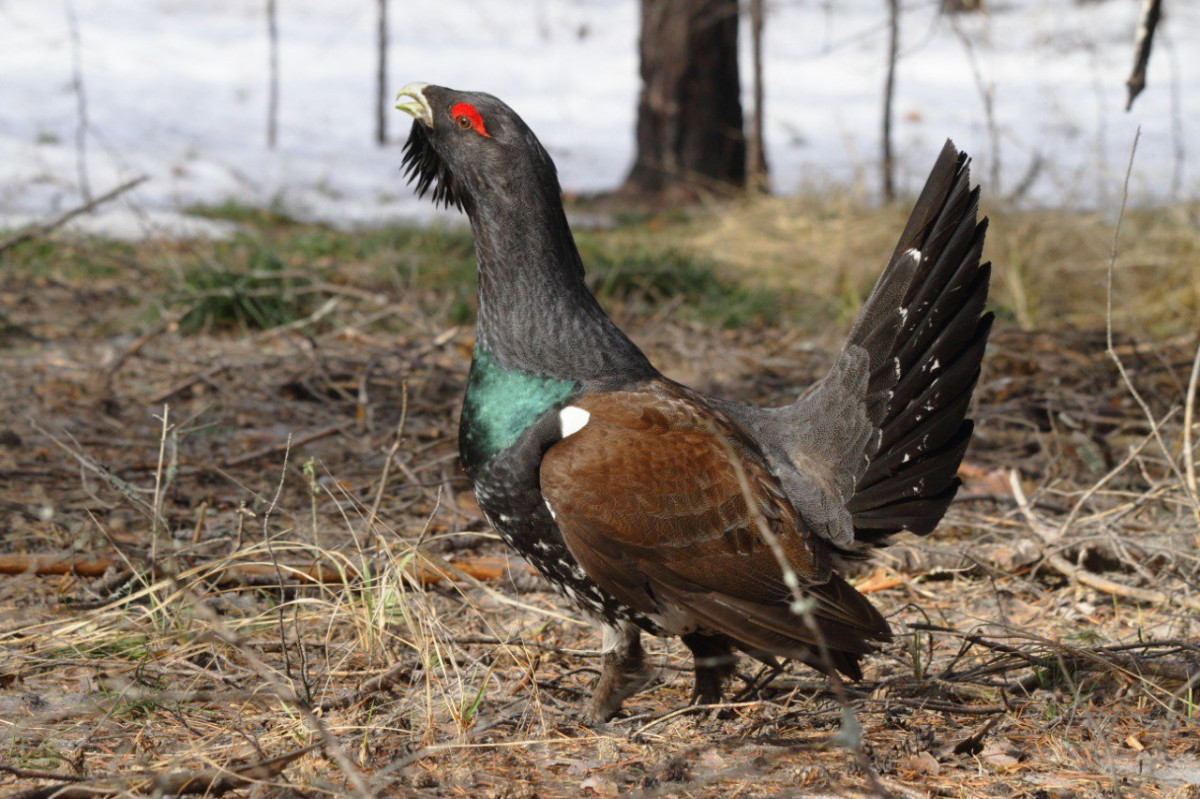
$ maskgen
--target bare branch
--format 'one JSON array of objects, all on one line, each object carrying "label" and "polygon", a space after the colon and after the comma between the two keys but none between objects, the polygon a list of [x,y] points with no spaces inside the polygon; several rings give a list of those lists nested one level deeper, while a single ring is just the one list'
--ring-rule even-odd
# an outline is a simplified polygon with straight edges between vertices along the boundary
[{"label": "bare branch", "polygon": [[92,199],[77,207],[69,210],[51,221],[31,226],[0,242],[0,254],[24,242],[49,233],[61,227],[79,215],[86,213],[130,190],[148,179],[147,175],[141,175],[122,184],[100,196]]},{"label": "bare branch", "polygon": [[1161,16],[1162,0],[1143,0],[1135,45],[1135,59],[1131,74],[1126,82],[1128,93],[1126,110],[1130,111],[1135,100],[1145,87],[1147,67],[1151,52],[1154,34]]}]

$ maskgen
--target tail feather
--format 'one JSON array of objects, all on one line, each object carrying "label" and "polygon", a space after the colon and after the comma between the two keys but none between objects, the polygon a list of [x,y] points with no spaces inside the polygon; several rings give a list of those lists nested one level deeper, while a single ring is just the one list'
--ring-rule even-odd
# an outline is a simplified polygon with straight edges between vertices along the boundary
[{"label": "tail feather", "polygon": [[942,413],[931,415],[910,430],[901,438],[877,454],[860,480],[859,489],[863,490],[891,477],[908,463],[919,457],[935,451],[944,445],[960,428],[975,385],[973,380],[962,389],[957,397],[948,403]]},{"label": "tail feather", "polygon": [[[951,424],[948,411],[955,408],[954,401],[963,388],[974,383],[978,376],[980,363],[992,322],[990,314],[981,320],[969,345],[939,376],[920,386],[921,393],[906,403],[887,423],[882,432],[880,452],[891,451],[896,442],[920,425],[924,421],[934,416],[944,416],[943,425]],[[964,415],[956,420],[960,425],[964,422],[966,407],[961,408]]]},{"label": "tail feather", "polygon": [[886,544],[887,537],[902,529],[921,535],[932,532],[952,502],[959,486],[957,481],[940,494],[917,498],[895,503],[884,507],[865,511],[855,514],[856,533],[863,542],[876,545]]},{"label": "tail feather", "polygon": [[940,494],[956,479],[955,473],[967,446],[973,428],[969,421],[960,425],[950,440],[934,453],[916,460],[902,472],[903,480],[892,476],[857,492],[847,505],[853,515],[861,511],[880,509],[909,498]]},{"label": "tail feather", "polygon": [[910,249],[917,249],[936,241],[936,236],[952,217],[942,214],[948,205],[952,208],[962,201],[962,196],[969,193],[969,183],[960,179],[967,169],[969,158],[966,153],[958,151],[952,141],[947,139],[918,198],[898,242],[893,258]]},{"label": "tail feather", "polygon": [[[960,486],[956,475],[974,427],[966,416],[993,318],[985,312],[991,264],[980,262],[988,220],[978,221],[979,188],[970,188],[968,160],[947,144],[897,246],[897,252],[920,251],[922,265],[910,283],[901,310],[902,321],[886,352],[872,354],[872,375],[867,394],[886,384],[888,400],[876,422],[879,433],[876,446],[868,452],[868,463],[846,504],[854,526],[854,538],[859,544],[880,545],[901,529],[921,534],[934,530]],[[954,164],[951,176],[946,175],[951,156]],[[872,338],[871,331],[864,331],[864,339]]]},{"label": "tail feather", "polygon": [[920,286],[921,291],[908,308],[906,324],[897,338],[901,345],[896,352],[902,373],[910,371],[915,361],[931,349],[933,339],[943,327],[945,317],[975,298],[980,304],[974,315],[977,320],[987,296],[987,284],[990,277],[990,264],[979,264],[987,222],[981,223],[970,240],[951,244],[964,243],[967,247],[946,251],[931,268],[927,278]]},{"label": "tail feather", "polygon": [[[987,273],[977,276],[976,285],[969,287],[970,291],[963,294],[965,298],[956,309],[948,302],[940,306],[951,310],[950,318],[940,320],[943,325],[940,329],[931,326],[928,342],[912,356],[908,366],[900,371],[902,375],[892,392],[889,409],[904,409],[912,402],[914,395],[933,385],[937,385],[944,389],[953,373],[960,378],[970,374],[969,367],[978,367],[980,362],[962,358],[978,338],[981,316],[986,300]],[[886,440],[894,419],[885,419],[881,427]],[[965,374],[961,369],[956,373],[955,369],[960,363],[969,368]],[[900,355],[902,363],[906,356]]]}]

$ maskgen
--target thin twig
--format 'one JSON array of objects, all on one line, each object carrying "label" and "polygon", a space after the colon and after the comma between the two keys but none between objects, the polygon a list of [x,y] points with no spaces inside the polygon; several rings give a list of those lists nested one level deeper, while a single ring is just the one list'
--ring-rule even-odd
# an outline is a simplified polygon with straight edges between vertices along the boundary
[{"label": "thin twig", "polygon": [[1187,487],[1190,492],[1194,505],[1200,500],[1200,495],[1198,491],[1193,434],[1193,430],[1196,425],[1195,409],[1198,390],[1200,390],[1200,344],[1198,344],[1192,365],[1187,390],[1184,413],[1183,430],[1183,454],[1185,467]]},{"label": "thin twig", "polygon": [[79,183],[80,195],[85,202],[90,202],[92,197],[87,165],[87,150],[88,118],[87,97],[83,77],[82,46],[77,15],[75,9],[73,0],[66,0],[66,10],[72,56],[72,88],[76,101],[76,122],[75,137],[76,165]]},{"label": "thin twig", "polygon": [[239,466],[266,457],[288,452],[289,450],[344,431],[351,426],[349,422],[340,422],[293,438],[289,436],[286,442],[272,444],[252,451],[226,461],[224,465],[229,468]]},{"label": "thin twig", "polygon": [[81,214],[87,213],[130,190],[148,179],[147,175],[142,175],[127,181],[106,193],[68,211],[48,222],[33,225],[0,242],[0,254],[24,242],[49,233],[57,229]]},{"label": "thin twig", "polygon": [[389,475],[390,467],[400,447],[407,419],[408,405],[408,385],[406,380],[401,382],[401,406],[400,417],[393,442],[388,452],[383,466],[378,488],[367,519],[366,526],[368,531],[373,530]]},{"label": "thin twig", "polygon": [[1055,532],[1052,528],[1036,516],[1021,486],[1018,473],[1013,469],[1010,473],[1010,484],[1014,498],[1031,531],[1046,545],[1045,562],[1055,571],[1074,582],[1106,593],[1150,604],[1157,607],[1173,605],[1200,612],[1200,600],[1177,594],[1167,594],[1157,590],[1130,586],[1095,574],[1071,563],[1060,555],[1050,550]]},{"label": "thin twig", "polygon": [[157,467],[155,471],[155,481],[153,499],[154,512],[151,525],[151,562],[157,569],[159,562],[159,539],[166,531],[164,526],[160,526],[159,521],[162,515],[163,499],[162,495],[163,483],[164,464],[168,434],[170,432],[169,415],[170,405],[164,405],[161,420],[161,431]]},{"label": "thin twig", "polygon": [[140,795],[193,795],[219,796],[230,791],[244,788],[276,778],[287,765],[320,747],[319,743],[247,765],[164,772],[143,772],[120,777],[79,778],[72,776],[52,776],[68,783],[35,788],[10,794],[8,799],[93,799],[97,797]]},{"label": "thin twig", "polygon": [[[1146,418],[1152,425],[1152,432],[1170,469],[1183,484],[1188,485],[1169,449],[1162,437],[1159,427],[1154,424],[1153,414],[1144,398],[1135,386],[1113,344],[1113,292],[1115,268],[1121,228],[1128,201],[1129,183],[1140,137],[1141,131],[1140,125],[1135,133],[1124,178],[1121,206],[1115,226],[1107,272],[1106,289],[1106,352],[1116,366],[1125,386],[1142,410]],[[1193,491],[1186,494],[1198,523],[1200,523],[1200,499]]]}]

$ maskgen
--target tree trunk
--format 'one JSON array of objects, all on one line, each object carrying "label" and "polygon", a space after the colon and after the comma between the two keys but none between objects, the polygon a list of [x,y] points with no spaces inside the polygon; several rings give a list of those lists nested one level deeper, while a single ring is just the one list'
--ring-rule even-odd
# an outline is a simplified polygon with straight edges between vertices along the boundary
[{"label": "tree trunk", "polygon": [[377,144],[381,146],[387,144],[387,118],[392,110],[388,101],[387,51],[389,42],[388,29],[388,17],[387,12],[388,0],[378,0],[377,32],[376,97],[375,107],[376,119],[376,127],[375,136]]},{"label": "tree trunk", "polygon": [[268,0],[266,9],[268,32],[269,68],[268,107],[267,132],[267,145],[269,149],[275,149],[277,141],[278,109],[279,101],[279,62],[278,29],[276,7],[276,0]]},{"label": "tree trunk", "polygon": [[892,137],[893,103],[895,86],[895,73],[898,54],[899,32],[899,0],[888,0],[889,14],[889,29],[888,58],[883,109],[882,132],[882,177],[884,200],[890,203],[896,199],[894,180],[894,163]]},{"label": "tree trunk", "polygon": [[750,0],[749,9],[751,28],[753,83],[752,87],[754,102],[752,115],[749,121],[747,136],[747,183],[750,188],[763,192],[768,192],[768,169],[765,156],[764,135],[764,98],[762,46],[763,40],[764,16],[763,0]]},{"label": "tree trunk", "polygon": [[738,66],[738,0],[642,0],[642,23],[640,54],[642,83],[636,128],[637,156],[621,192],[645,195],[672,194],[684,199],[705,191],[743,187],[746,179],[746,152]]}]

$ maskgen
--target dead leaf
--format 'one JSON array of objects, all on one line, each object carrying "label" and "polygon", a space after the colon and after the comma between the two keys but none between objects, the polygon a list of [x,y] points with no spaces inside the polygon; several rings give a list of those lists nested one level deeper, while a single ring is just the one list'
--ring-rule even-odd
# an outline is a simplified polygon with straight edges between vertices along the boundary
[{"label": "dead leaf", "polygon": [[1038,561],[1043,556],[1041,545],[1027,538],[1007,544],[1000,544],[981,550],[982,559],[1002,571],[1010,573]]},{"label": "dead leaf", "polygon": [[954,743],[949,743],[937,749],[937,757],[944,759],[954,755],[963,755],[972,756],[977,755],[984,751],[984,741],[989,733],[1003,716],[996,716],[967,737]]},{"label": "dead leaf", "polygon": [[616,785],[610,780],[603,777],[594,775],[583,780],[580,784],[580,788],[582,792],[589,792],[594,795],[601,796],[618,796],[618,791]]},{"label": "dead leaf", "polygon": [[941,768],[940,764],[934,756],[928,751],[923,751],[916,754],[910,755],[908,759],[910,767],[918,774],[926,774],[932,776],[939,776]]},{"label": "dead leaf", "polygon": [[893,571],[883,567],[877,567],[870,575],[855,584],[856,590],[863,594],[867,594],[886,590],[904,585],[904,579]]},{"label": "dead leaf", "polygon": [[479,520],[483,518],[481,509],[477,501],[472,492],[464,491],[455,496],[454,501],[458,511],[464,516],[472,520]]},{"label": "dead leaf", "polygon": [[1017,771],[1021,766],[1020,752],[1006,743],[992,741],[985,746],[983,751],[978,757],[981,762],[992,771],[1003,773]]}]

